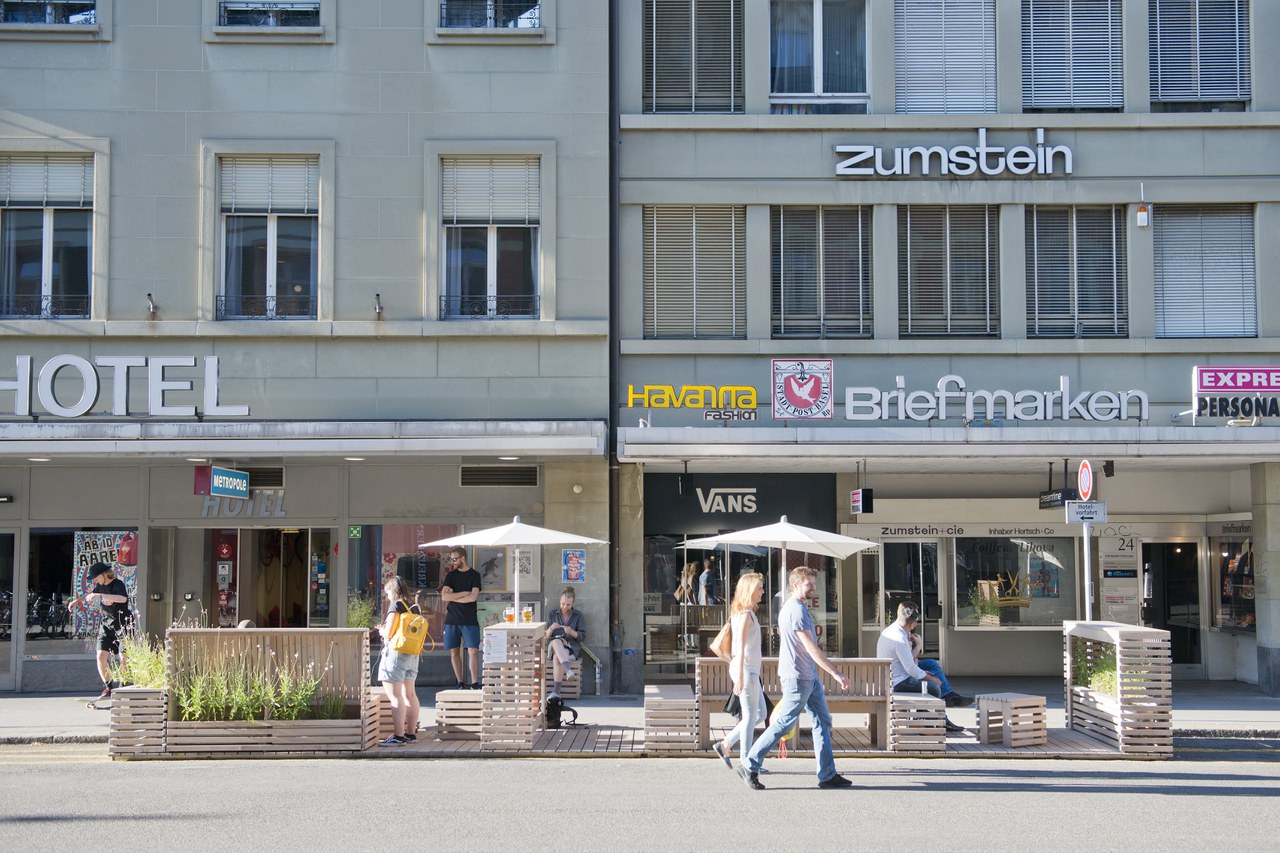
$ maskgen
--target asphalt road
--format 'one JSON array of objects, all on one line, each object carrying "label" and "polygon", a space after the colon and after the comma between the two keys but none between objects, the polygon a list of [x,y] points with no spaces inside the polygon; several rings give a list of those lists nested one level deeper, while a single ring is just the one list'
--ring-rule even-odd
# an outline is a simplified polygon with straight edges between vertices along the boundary
[{"label": "asphalt road", "polygon": [[1280,803],[1280,741],[1197,740],[1180,742],[1176,760],[1159,762],[920,759],[864,759],[837,762],[855,786],[843,791],[817,790],[810,760],[772,760],[766,791],[752,792],[716,759],[495,759],[149,762],[110,762],[102,745],[0,746],[0,849],[255,850],[533,850],[582,851],[751,850],[1107,851],[1272,850]]}]

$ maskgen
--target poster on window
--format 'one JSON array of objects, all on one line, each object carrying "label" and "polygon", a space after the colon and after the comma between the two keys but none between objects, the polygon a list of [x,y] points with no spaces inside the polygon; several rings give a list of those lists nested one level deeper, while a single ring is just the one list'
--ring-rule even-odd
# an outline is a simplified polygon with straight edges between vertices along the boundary
[{"label": "poster on window", "polygon": [[562,549],[562,582],[568,584],[575,584],[584,583],[586,579],[587,558],[585,549]]},{"label": "poster on window", "polygon": [[540,566],[540,557],[541,549],[537,546],[526,546],[510,549],[509,559],[513,566],[513,573],[510,581],[511,589],[515,589],[515,572],[519,577],[519,588],[522,594],[526,592],[540,592],[542,588]]},{"label": "poster on window", "polygon": [[[79,531],[74,534],[73,553],[72,595],[79,598],[92,590],[92,579],[89,575],[90,568],[99,561],[110,567],[125,584],[129,600],[130,611],[136,614],[137,578],[137,532],[130,530],[116,531]],[[72,632],[78,636],[89,636],[96,633],[101,622],[101,609],[95,605],[87,609],[78,607],[72,614]]]}]

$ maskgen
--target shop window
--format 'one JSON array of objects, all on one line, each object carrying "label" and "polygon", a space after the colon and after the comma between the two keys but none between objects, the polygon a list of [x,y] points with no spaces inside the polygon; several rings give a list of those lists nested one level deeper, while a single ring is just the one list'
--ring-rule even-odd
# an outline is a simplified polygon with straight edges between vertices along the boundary
[{"label": "shop window", "polygon": [[1024,112],[1122,111],[1123,104],[1122,0],[1022,0],[1022,87]]},{"label": "shop window", "polygon": [[219,160],[220,235],[223,248],[221,286],[217,302],[217,319],[315,319],[319,260],[319,157],[225,156]]},{"label": "shop window", "polygon": [[1154,216],[1154,250],[1156,338],[1257,337],[1257,320],[1254,227],[1254,213],[1252,205],[1156,205]]},{"label": "shop window", "polygon": [[643,213],[644,229],[644,336],[648,338],[746,338],[745,206],[646,206]]},{"label": "shop window", "polygon": [[1149,0],[1148,16],[1152,112],[1202,112],[1241,111],[1248,108],[1251,100],[1251,48],[1249,0]]},{"label": "shop window", "polygon": [[14,638],[13,633],[15,616],[14,610],[15,592],[15,553],[16,535],[10,532],[0,533],[0,689],[13,690],[12,678],[14,671],[13,653],[14,647]]},{"label": "shop window", "polygon": [[93,232],[93,161],[92,157],[53,155],[0,155],[0,316],[11,318],[88,318],[91,312],[90,291]]},{"label": "shop window", "polygon": [[1126,337],[1128,332],[1127,311],[1127,279],[1125,210],[1122,206],[1090,207],[1029,206],[1026,210],[1027,335],[1032,338],[1049,337]]},{"label": "shop window", "polygon": [[647,113],[742,113],[744,108],[743,63],[743,0],[643,0],[643,111]]},{"label": "shop window", "polygon": [[999,283],[998,206],[899,206],[899,334],[903,337],[996,337],[999,333]]},{"label": "shop window", "polygon": [[1214,594],[1217,604],[1214,615],[1214,625],[1220,628],[1251,633],[1256,632],[1254,575],[1255,567],[1255,557],[1251,539],[1212,539],[1210,551],[1217,563]]},{"label": "shop window", "polygon": [[995,0],[895,0],[895,40],[896,112],[901,113],[993,113],[997,110]]},{"label": "shop window", "polygon": [[535,156],[497,156],[493,157],[445,157],[441,159],[441,199],[443,227],[443,287],[440,299],[441,319],[537,319],[539,315],[540,228],[542,207],[541,160]]},{"label": "shop window", "polygon": [[1076,540],[1072,538],[1044,537],[979,537],[956,539],[956,625],[961,627],[1060,626],[1062,621],[1076,618]]},{"label": "shop window", "polygon": [[821,208],[788,206],[771,208],[771,222],[773,333],[774,338],[841,338],[870,337],[872,333],[872,309],[870,231],[870,207],[835,207]]},{"label": "shop window", "polygon": [[[85,654],[92,653],[92,640],[96,637],[102,616],[98,605],[67,612],[67,602],[90,591],[91,579],[87,571],[98,561],[107,564],[125,584],[130,600],[130,611],[136,615],[138,541],[135,529],[65,529],[33,529],[30,536],[27,584],[23,605],[27,615],[27,630],[24,639],[26,655]],[[13,606],[19,606],[16,598]]]},{"label": "shop window", "polygon": [[[386,615],[382,586],[393,577],[403,577],[417,596],[431,636],[436,642],[435,650],[440,651],[445,610],[439,591],[446,568],[447,548],[419,549],[419,543],[446,538],[461,532],[459,525],[421,524],[359,524],[349,527],[347,627],[371,627],[382,622]],[[433,651],[429,643],[423,654]]]},{"label": "shop window", "polygon": [[865,0],[771,0],[771,111],[783,114],[864,114],[867,110]]}]

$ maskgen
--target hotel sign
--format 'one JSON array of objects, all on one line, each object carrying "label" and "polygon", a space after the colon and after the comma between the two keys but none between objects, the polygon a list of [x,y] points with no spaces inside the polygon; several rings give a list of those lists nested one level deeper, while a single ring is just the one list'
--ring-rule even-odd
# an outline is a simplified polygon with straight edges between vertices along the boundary
[{"label": "hotel sign", "polygon": [[888,149],[868,144],[837,145],[834,150],[841,157],[836,164],[835,174],[842,177],[941,176],[998,176],[1007,173],[1015,176],[1073,174],[1073,159],[1071,149],[1064,145],[1047,145],[1043,127],[1035,130],[1035,146],[1017,145],[1008,148],[988,144],[987,128],[977,128],[977,145],[896,147]]}]

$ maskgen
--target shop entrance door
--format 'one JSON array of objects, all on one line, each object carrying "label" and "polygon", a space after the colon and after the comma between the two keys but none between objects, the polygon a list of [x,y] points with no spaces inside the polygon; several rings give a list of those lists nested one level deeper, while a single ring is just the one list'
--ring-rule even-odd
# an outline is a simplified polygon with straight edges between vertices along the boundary
[{"label": "shop entrance door", "polygon": [[1200,674],[1202,667],[1200,640],[1201,628],[1198,549],[1196,542],[1144,542],[1142,548],[1144,572],[1144,596],[1150,593],[1147,610],[1149,627],[1170,631],[1172,665],[1182,668],[1184,675],[1195,677]]},{"label": "shop entrance door", "polygon": [[938,543],[933,541],[905,542],[889,541],[882,544],[882,567],[883,571],[884,617],[886,625],[896,620],[898,605],[904,601],[914,601],[921,606],[922,612],[920,631],[924,641],[923,657],[940,658],[940,622],[943,610],[940,595],[938,572]]},{"label": "shop entrance door", "polygon": [[0,532],[0,690],[8,691],[16,689],[15,675],[17,646],[15,634],[15,626],[22,616],[14,606],[16,587],[15,556],[16,534],[12,532]]},{"label": "shop entrance door", "polygon": [[237,587],[240,619],[251,619],[260,627],[323,627],[329,624],[329,593],[328,555],[331,534],[328,529],[283,528],[239,530],[241,549]]}]

